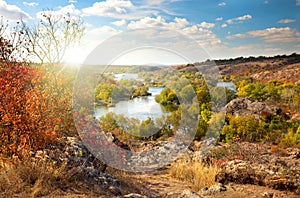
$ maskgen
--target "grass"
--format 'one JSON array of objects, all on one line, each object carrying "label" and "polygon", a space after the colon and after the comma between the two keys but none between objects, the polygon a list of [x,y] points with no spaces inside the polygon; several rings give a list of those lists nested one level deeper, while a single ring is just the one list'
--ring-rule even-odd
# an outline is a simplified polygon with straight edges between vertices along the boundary
[{"label": "grass", "polygon": [[48,162],[40,160],[36,161],[31,161],[29,157],[27,160],[19,161],[15,162],[9,161],[4,162],[4,161],[0,159],[0,197],[37,197],[63,195],[73,194],[82,195],[88,195],[91,197],[95,195],[107,195],[108,192],[106,192],[98,186],[88,182],[85,179],[86,177],[79,167],[68,167],[64,164],[58,165]]},{"label": "grass", "polygon": [[170,170],[170,174],[171,176],[180,180],[189,182],[193,185],[195,190],[197,191],[205,187],[209,187],[215,183],[215,177],[219,170],[217,166],[215,165],[206,165],[200,161],[186,162],[183,160],[178,160],[172,164]]}]

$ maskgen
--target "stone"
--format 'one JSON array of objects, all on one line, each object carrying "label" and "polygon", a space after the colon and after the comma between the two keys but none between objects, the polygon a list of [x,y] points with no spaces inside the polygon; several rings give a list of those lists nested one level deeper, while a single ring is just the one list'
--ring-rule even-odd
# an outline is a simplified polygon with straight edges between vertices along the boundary
[{"label": "stone", "polygon": [[198,194],[188,189],[186,189],[180,194],[179,198],[200,198],[202,197]]},{"label": "stone", "polygon": [[147,198],[147,197],[139,194],[133,193],[131,193],[126,195],[125,194],[124,198]]},{"label": "stone", "polygon": [[281,116],[287,120],[291,118],[288,115],[283,112],[281,108],[271,105],[267,105],[263,102],[259,102],[250,97],[246,97],[244,98],[237,98],[231,101],[225,106],[223,110],[226,112],[231,114],[235,116],[247,116],[254,115],[256,119],[259,119],[262,115],[267,114],[274,116],[278,115]]},{"label": "stone", "polygon": [[216,183],[218,184],[213,185],[210,187],[209,188],[207,187],[204,188],[199,191],[199,194],[203,196],[213,196],[219,193],[227,190],[227,187],[224,185],[220,183]]}]

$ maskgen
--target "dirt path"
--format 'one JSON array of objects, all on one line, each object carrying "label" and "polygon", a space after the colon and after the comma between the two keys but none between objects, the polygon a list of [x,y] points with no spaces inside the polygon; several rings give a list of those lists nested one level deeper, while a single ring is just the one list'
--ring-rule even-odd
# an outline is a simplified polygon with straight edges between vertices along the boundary
[{"label": "dirt path", "polygon": [[171,177],[170,176],[167,169],[163,170],[159,170],[151,172],[143,173],[123,173],[123,175],[119,174],[117,176],[121,181],[123,188],[122,190],[129,193],[131,192],[135,192],[140,194],[145,195],[150,198],[157,198],[162,197],[168,193],[170,192],[181,193],[183,190],[191,188],[191,186],[185,182],[181,181],[178,180]]},{"label": "dirt path", "polygon": [[[149,173],[139,174],[128,174],[122,179],[126,179],[127,183],[139,187],[136,189],[130,189],[125,189],[126,192],[128,190],[128,194],[134,192],[147,196],[149,198],[156,198],[163,197],[169,193],[176,193],[180,194],[186,189],[193,189],[193,186],[187,183],[173,178],[168,174],[168,170],[162,170]],[[246,198],[269,197],[274,197],[283,198],[287,197],[292,198],[297,198],[298,196],[288,191],[282,191],[276,190],[261,186],[251,185],[234,184],[230,184],[226,191],[218,193],[212,196],[204,196],[207,198]]]}]

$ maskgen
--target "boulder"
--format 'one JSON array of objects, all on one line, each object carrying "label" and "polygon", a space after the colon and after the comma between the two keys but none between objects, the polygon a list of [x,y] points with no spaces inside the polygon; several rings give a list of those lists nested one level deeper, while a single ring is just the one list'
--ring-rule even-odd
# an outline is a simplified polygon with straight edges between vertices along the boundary
[{"label": "boulder", "polygon": [[194,192],[189,189],[185,189],[182,193],[168,193],[168,194],[163,197],[165,198],[203,198],[200,195]]},{"label": "boulder", "polygon": [[260,163],[241,160],[234,160],[226,162],[221,165],[221,170],[216,176],[216,181],[225,184],[232,182],[242,184],[251,184],[270,187],[271,188],[279,190],[288,190],[300,194],[300,161],[292,156],[282,157],[278,158],[274,157],[265,158],[266,161],[262,164]]},{"label": "boulder", "polygon": [[231,114],[235,116],[247,116],[254,115],[256,119],[258,119],[263,115],[270,115],[275,116],[277,115],[282,116],[286,119],[289,119],[289,116],[283,112],[281,108],[272,105],[268,105],[262,102],[259,102],[249,97],[245,97],[247,98],[237,98],[231,101],[224,107],[224,111]]},{"label": "boulder", "polygon": [[208,188],[209,187],[206,187],[200,190],[200,192],[197,192],[201,195],[204,196],[214,196],[219,193],[225,191],[227,191],[227,187],[224,184],[218,183],[216,184],[215,184]]},{"label": "boulder", "polygon": [[113,189],[115,190],[110,190],[118,194],[121,192],[120,187],[120,183],[117,179],[112,176],[108,174],[104,173],[106,165],[92,155],[89,151],[80,140],[74,137],[67,137],[58,139],[58,145],[54,145],[47,149],[36,151],[35,153],[31,153],[31,158],[32,162],[40,160],[50,162],[48,163],[64,166],[70,170],[76,170],[75,174],[79,174],[83,176],[82,179],[97,184],[101,187],[107,189]]},{"label": "boulder", "polygon": [[125,194],[124,198],[145,198],[147,197],[139,194],[133,193],[131,193],[126,195]]}]

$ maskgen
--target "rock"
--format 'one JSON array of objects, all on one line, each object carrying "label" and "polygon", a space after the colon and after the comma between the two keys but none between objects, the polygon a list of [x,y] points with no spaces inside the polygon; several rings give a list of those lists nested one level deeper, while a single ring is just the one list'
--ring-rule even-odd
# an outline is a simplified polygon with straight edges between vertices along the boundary
[{"label": "rock", "polygon": [[300,194],[300,161],[289,156],[283,157],[278,157],[269,155],[265,155],[264,163],[258,163],[258,161],[252,161],[254,162],[239,160],[234,160],[226,162],[221,165],[221,170],[216,176],[216,181],[225,184],[231,182],[243,184],[251,184],[270,187],[271,188],[279,190],[288,190]]},{"label": "rock", "polygon": [[147,197],[139,194],[133,193],[130,194],[126,195],[125,194],[124,198],[147,198]]},{"label": "rock", "polygon": [[179,198],[201,198],[201,196],[194,192],[188,189],[184,190],[180,195]]},{"label": "rock", "polygon": [[216,184],[208,188],[209,187],[206,187],[200,190],[198,193],[203,196],[212,196],[216,195],[216,194],[227,190],[226,186],[220,183]]},{"label": "rock", "polygon": [[171,193],[171,192],[164,196],[164,198],[203,198],[200,195],[194,192],[189,189],[185,189],[182,193]]},{"label": "rock", "polygon": [[283,198],[283,196],[277,195],[275,193],[269,192],[265,192],[261,194],[261,197],[264,198]]},{"label": "rock", "polygon": [[92,182],[99,185],[100,187],[109,189],[112,193],[117,194],[121,193],[120,187],[120,183],[117,179],[112,176],[108,174],[104,173],[106,165],[92,155],[89,151],[80,140],[74,137],[67,137],[58,139],[58,145],[51,148],[37,151],[31,154],[32,156],[31,158],[33,162],[42,160],[60,166],[66,166],[67,169],[72,170],[76,170],[76,174],[80,174],[81,179],[88,182]]},{"label": "rock", "polygon": [[289,119],[289,116],[283,112],[281,108],[275,106],[269,105],[264,104],[266,103],[259,102],[249,97],[245,97],[247,98],[237,98],[229,102],[224,108],[225,111],[235,116],[247,116],[254,115],[256,119],[258,119],[263,115],[270,115],[274,116],[278,115],[284,117],[285,119]]}]

